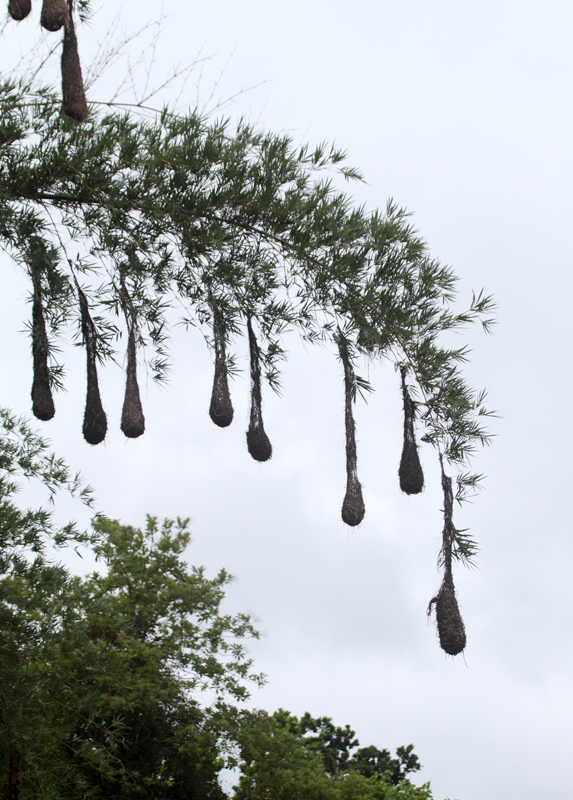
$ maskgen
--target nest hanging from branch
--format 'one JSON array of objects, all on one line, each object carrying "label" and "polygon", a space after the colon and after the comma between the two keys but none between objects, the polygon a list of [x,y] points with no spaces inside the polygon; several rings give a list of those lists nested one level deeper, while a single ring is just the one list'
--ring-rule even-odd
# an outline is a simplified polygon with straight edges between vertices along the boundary
[{"label": "nest hanging from branch", "polygon": [[88,115],[88,108],[85,93],[74,25],[72,0],[68,0],[69,13],[67,22],[64,27],[64,33],[61,63],[62,85],[62,108],[64,115],[80,122],[84,122]]},{"label": "nest hanging from branch", "polygon": [[444,518],[443,539],[441,555],[444,569],[442,584],[437,594],[430,602],[428,609],[429,616],[434,609],[440,646],[448,654],[454,656],[459,654],[465,649],[467,640],[465,626],[459,610],[452,574],[452,557],[453,539],[456,531],[453,522],[453,502],[452,481],[451,477],[445,475],[442,464],[442,485],[444,496]]},{"label": "nest hanging from branch", "polygon": [[53,418],[56,413],[51,390],[48,363],[48,356],[49,348],[42,302],[41,290],[38,281],[34,281],[34,293],[32,319],[33,382],[31,393],[33,415],[44,422]]},{"label": "nest hanging from branch", "polygon": [[213,314],[213,335],[215,350],[215,365],[213,386],[209,412],[212,421],[220,427],[228,427],[232,422],[234,413],[228,383],[228,376],[226,358],[225,327],[222,313],[216,304],[211,301],[211,306]]},{"label": "nest hanging from branch", "polygon": [[121,430],[127,438],[137,438],[145,432],[145,418],[143,413],[137,376],[136,339],[137,317],[122,277],[121,278],[121,295],[128,327],[128,337],[125,394],[121,422]]},{"label": "nest hanging from branch", "polygon": [[68,8],[66,0],[43,0],[41,16],[41,25],[47,30],[51,32],[55,32],[59,30],[68,23],[69,15]]},{"label": "nest hanging from branch", "polygon": [[262,406],[260,353],[250,316],[247,320],[247,326],[249,342],[251,387],[250,424],[246,435],[249,454],[257,461],[262,462],[268,461],[272,455],[272,446],[264,428],[262,414]]},{"label": "nest hanging from branch", "polygon": [[340,333],[337,338],[338,349],[344,369],[345,408],[346,467],[347,481],[346,492],[342,506],[341,515],[344,522],[350,526],[357,526],[363,521],[365,514],[365,507],[362,493],[362,489],[357,472],[357,453],[355,423],[352,408],[355,386],[355,378],[346,343]]},{"label": "nest hanging from branch", "polygon": [[87,368],[87,388],[86,403],[83,426],[83,434],[86,441],[92,445],[96,445],[104,441],[107,431],[107,417],[102,405],[99,389],[97,367],[97,335],[95,326],[89,312],[88,302],[82,290],[77,285],[80,307],[83,337],[86,348]]},{"label": "nest hanging from branch", "polygon": [[399,475],[400,487],[403,492],[409,495],[422,493],[424,485],[424,476],[419,457],[414,428],[414,423],[416,412],[416,404],[410,396],[406,383],[406,369],[401,367],[401,381],[403,397],[404,425],[404,434],[403,447],[399,469]]},{"label": "nest hanging from branch", "polygon": [[21,21],[29,15],[31,11],[31,0],[9,0],[8,7],[9,16],[16,21]]}]

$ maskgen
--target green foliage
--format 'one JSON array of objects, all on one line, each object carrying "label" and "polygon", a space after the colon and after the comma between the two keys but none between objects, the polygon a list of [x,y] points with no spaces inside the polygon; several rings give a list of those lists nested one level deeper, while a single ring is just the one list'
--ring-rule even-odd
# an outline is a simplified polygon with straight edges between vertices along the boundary
[{"label": "green foliage", "polygon": [[300,719],[289,712],[280,709],[273,714],[273,720],[281,727],[301,740],[304,745],[320,755],[326,772],[332,776],[352,769],[367,777],[375,775],[390,775],[392,783],[397,784],[405,778],[407,774],[421,768],[418,758],[413,752],[413,745],[397,748],[396,758],[392,758],[388,750],[379,750],[374,746],[360,748],[356,733],[347,725],[343,728],[334,725],[329,717],[313,718],[307,711]]},{"label": "green foliage", "polygon": [[[351,358],[384,359],[408,370],[419,404],[424,440],[436,446],[450,462],[465,465],[475,446],[488,440],[482,424],[486,412],[483,395],[474,393],[465,383],[458,369],[467,356],[466,346],[453,350],[440,343],[440,335],[481,319],[486,328],[492,300],[479,293],[464,312],[454,311],[456,277],[431,257],[403,210],[390,202],[384,212],[367,213],[336,188],[327,171],[357,179],[357,173],[343,166],[344,152],[323,144],[314,149],[296,146],[288,136],[260,132],[243,122],[233,129],[228,121],[210,121],[192,113],[184,117],[164,111],[149,121],[125,114],[92,115],[87,125],[77,125],[60,117],[58,98],[46,90],[6,80],[0,90],[0,244],[38,280],[46,303],[46,315],[54,342],[66,324],[80,325],[74,278],[78,279],[95,315],[100,360],[115,357],[117,340],[126,329],[126,315],[137,321],[138,345],[155,351],[148,361],[155,378],[164,380],[168,366],[166,342],[171,327],[179,321],[201,328],[211,346],[212,303],[220,310],[227,337],[244,338],[249,317],[258,328],[267,381],[278,389],[283,334],[294,327],[309,342],[333,342],[343,334]],[[460,497],[477,479],[465,469],[460,474]],[[371,388],[357,374],[353,393]]]},{"label": "green foliage", "polygon": [[[4,628],[0,657],[10,668],[2,688],[2,751],[5,755],[0,767],[0,782],[8,781],[9,753],[21,753],[19,779],[28,797],[92,797],[223,798],[217,775],[224,764],[229,728],[234,712],[228,701],[242,700],[249,695],[244,680],[262,681],[262,676],[253,675],[241,640],[257,635],[246,615],[223,615],[218,612],[230,576],[224,571],[209,580],[201,568],[189,568],[182,557],[190,539],[185,520],[158,522],[150,517],[144,531],[102,519],[96,520],[96,552],[107,568],[105,574],[94,573],[86,579],[70,578],[62,568],[46,566],[17,575],[7,575],[1,583],[2,609],[11,609],[12,617]],[[207,691],[210,706],[199,703],[203,691]]]},{"label": "green foliage", "polygon": [[[389,770],[371,770],[367,775],[365,758],[356,758],[363,750],[350,759],[349,752],[359,744],[349,726],[340,729],[332,725],[330,718],[313,719],[308,713],[299,719],[288,712],[281,710],[270,716],[263,711],[248,716],[240,735],[241,753],[241,773],[234,800],[265,800],[270,797],[285,800],[432,800],[429,785],[417,787],[410,783],[402,772],[397,780],[396,764],[406,772],[420,768],[411,746],[398,749],[398,760],[391,759],[387,750],[379,751],[375,748],[363,748],[381,755],[377,765],[382,767],[384,758],[388,760]],[[316,736],[307,736],[307,732],[315,732]]]}]

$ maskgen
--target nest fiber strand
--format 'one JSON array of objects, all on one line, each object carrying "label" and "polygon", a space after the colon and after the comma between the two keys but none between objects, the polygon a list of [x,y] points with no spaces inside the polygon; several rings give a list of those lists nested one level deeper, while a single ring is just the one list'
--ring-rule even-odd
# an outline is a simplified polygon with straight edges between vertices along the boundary
[{"label": "nest fiber strand", "polygon": [[233,419],[233,408],[228,385],[225,342],[225,330],[223,317],[221,311],[216,305],[212,304],[213,316],[213,332],[215,351],[215,367],[213,387],[209,411],[210,416],[213,422],[220,427],[226,427],[230,425]]},{"label": "nest fiber strand", "polygon": [[87,119],[88,111],[77,44],[72,11],[71,0],[69,0],[69,12],[67,24],[65,23],[62,56],[61,61],[63,109],[64,115],[82,123]]},{"label": "nest fiber strand", "polygon": [[424,476],[419,457],[414,430],[414,424],[416,409],[416,405],[409,395],[405,380],[405,370],[401,369],[404,418],[404,436],[403,447],[399,469],[399,475],[400,487],[403,492],[409,495],[422,493],[424,485]]},{"label": "nest fiber strand", "polygon": [[121,422],[121,429],[127,438],[136,438],[142,435],[145,430],[145,419],[143,413],[137,377],[137,366],[134,323],[130,323],[129,327],[127,357],[126,380],[125,394]]},{"label": "nest fiber strand", "polygon": [[340,356],[344,367],[345,405],[346,468],[347,478],[346,492],[342,506],[341,513],[343,521],[350,526],[358,526],[365,517],[365,507],[362,492],[362,488],[357,473],[357,455],[355,423],[352,411],[352,401],[354,376],[347,349],[341,336],[338,341]]},{"label": "nest fiber strand", "polygon": [[465,649],[467,640],[464,623],[459,610],[452,574],[452,548],[455,531],[452,518],[453,512],[453,497],[451,477],[445,475],[442,468],[442,486],[444,494],[444,522],[442,552],[444,571],[442,583],[437,595],[431,600],[428,609],[429,614],[435,606],[436,621],[440,646],[448,654],[454,656],[459,654]]},{"label": "nest fiber strand", "polygon": [[41,25],[47,30],[51,32],[55,32],[59,30],[68,23],[69,15],[66,0],[43,0],[41,16]]},{"label": "nest fiber strand", "polygon": [[264,428],[262,414],[261,376],[260,361],[260,352],[252,326],[250,317],[247,321],[250,357],[251,391],[250,422],[246,437],[249,453],[256,461],[263,462],[268,461],[272,455],[272,446]]},{"label": "nest fiber strand", "polygon": [[84,293],[78,288],[82,325],[82,332],[86,348],[87,366],[87,390],[86,403],[83,426],[83,434],[86,441],[92,445],[96,445],[104,441],[107,431],[107,418],[101,400],[98,381],[97,366],[97,336],[95,327],[89,312],[89,306]]},{"label": "nest fiber strand", "polygon": [[31,11],[31,0],[9,0],[8,7],[9,15],[16,21],[21,21],[29,15]]},{"label": "nest fiber strand", "polygon": [[38,287],[35,287],[33,306],[32,337],[33,371],[33,381],[31,393],[33,414],[42,421],[47,421],[53,418],[55,413],[55,408],[51,391],[48,364],[48,341],[40,291]]}]

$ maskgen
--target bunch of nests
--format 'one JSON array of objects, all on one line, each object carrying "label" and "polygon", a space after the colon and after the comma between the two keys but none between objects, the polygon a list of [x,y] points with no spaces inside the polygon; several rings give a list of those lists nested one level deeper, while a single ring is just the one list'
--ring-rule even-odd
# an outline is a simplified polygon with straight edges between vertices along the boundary
[{"label": "bunch of nests", "polygon": [[[443,579],[439,591],[429,604],[428,613],[434,611],[440,644],[445,653],[457,656],[466,646],[465,628],[458,606],[452,574],[452,550],[456,530],[453,523],[453,504],[452,479],[444,474],[442,462],[442,485],[444,496],[444,523],[442,547]],[[340,335],[337,339],[339,354],[344,370],[346,458],[347,485],[341,512],[342,520],[353,528],[364,520],[365,510],[361,484],[358,478],[356,432],[353,408],[356,379],[344,338]],[[92,446],[104,441],[107,431],[107,418],[100,397],[97,368],[97,332],[91,316],[86,296],[77,284],[83,338],[87,361],[87,390],[83,429],[84,438]],[[41,289],[38,281],[34,281],[34,294],[32,316],[32,345],[34,374],[32,390],[33,412],[38,419],[48,420],[54,416],[55,409],[50,386],[48,362],[48,344]],[[136,340],[137,336],[137,317],[124,285],[122,295],[127,324],[126,382],[121,421],[121,429],[127,438],[137,438],[145,432],[145,423],[137,376]],[[251,384],[249,424],[246,436],[248,450],[253,459],[265,463],[272,457],[273,449],[264,427],[262,411],[262,356],[251,318],[247,318]],[[227,428],[233,420],[234,412],[229,389],[225,323],[221,309],[211,300],[214,348],[215,354],[214,377],[209,412],[212,421],[221,428]],[[417,404],[411,397],[406,381],[407,370],[403,366],[401,373],[404,421],[403,426],[403,446],[399,469],[400,490],[409,495],[420,494],[424,487],[424,476],[419,457],[414,428]]]},{"label": "bunch of nests", "polygon": [[[79,122],[84,122],[88,115],[88,109],[84,87],[75,31],[73,15],[73,0],[42,0],[41,24],[47,31],[54,32],[64,29],[61,62],[62,88],[62,110],[64,115]],[[9,0],[8,9],[10,16],[18,22],[24,19],[31,13],[31,0]]]},{"label": "bunch of nests", "polygon": [[[83,428],[84,439],[91,445],[97,445],[104,441],[108,429],[107,418],[100,396],[97,367],[97,332],[89,310],[87,298],[81,288],[77,285],[82,332],[86,350],[87,370],[87,389]],[[33,414],[40,420],[47,421],[53,418],[55,411],[50,382],[48,362],[49,348],[42,299],[42,293],[39,281],[34,281],[32,324],[33,381],[31,393]],[[145,422],[137,377],[136,342],[136,317],[132,314],[127,316],[128,322],[128,336],[125,393],[121,421],[121,429],[127,438],[137,438],[145,432]]]}]

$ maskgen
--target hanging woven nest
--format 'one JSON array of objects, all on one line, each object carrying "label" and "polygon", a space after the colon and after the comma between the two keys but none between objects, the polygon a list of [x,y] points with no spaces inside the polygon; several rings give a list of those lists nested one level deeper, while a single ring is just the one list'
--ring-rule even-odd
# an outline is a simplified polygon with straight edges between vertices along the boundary
[{"label": "hanging woven nest", "polygon": [[137,378],[137,365],[136,356],[135,333],[133,325],[129,328],[127,355],[126,382],[124,401],[122,412],[121,425],[121,429],[127,438],[137,438],[143,434],[145,430],[145,420],[142,408],[138,383]]},{"label": "hanging woven nest", "polygon": [[69,15],[67,4],[65,0],[43,0],[41,16],[41,25],[47,30],[51,32],[55,32],[59,30],[68,23]]},{"label": "hanging woven nest", "polygon": [[53,418],[56,413],[51,390],[48,363],[48,342],[40,289],[36,284],[34,290],[32,322],[33,383],[31,393],[33,415],[44,422]]},{"label": "hanging woven nest", "polygon": [[84,293],[78,286],[78,292],[82,324],[82,331],[86,349],[87,367],[87,391],[83,427],[83,434],[86,441],[92,445],[96,445],[104,441],[107,431],[107,417],[103,408],[99,388],[97,368],[97,333],[89,311],[88,303]]},{"label": "hanging woven nest", "polygon": [[453,522],[453,502],[452,479],[444,473],[442,457],[440,456],[442,475],[442,486],[444,498],[444,525],[442,536],[441,560],[443,565],[443,579],[439,590],[435,597],[430,601],[428,608],[428,615],[435,611],[437,629],[441,648],[448,654],[454,656],[462,652],[466,646],[466,635],[465,626],[459,610],[452,574],[452,558],[454,539],[456,532]]},{"label": "hanging woven nest", "polygon": [[9,0],[8,7],[8,13],[12,19],[19,22],[26,18],[31,13],[31,0]]},{"label": "hanging woven nest", "polygon": [[69,13],[67,23],[64,28],[63,48],[61,62],[62,86],[62,110],[64,115],[79,122],[84,122],[88,115],[88,109],[84,87],[73,18],[73,14]]},{"label": "hanging woven nest", "polygon": [[225,334],[224,320],[220,309],[212,302],[213,318],[213,335],[215,350],[215,365],[213,386],[209,412],[212,421],[220,427],[227,427],[232,423],[234,413],[228,383],[228,375],[226,359]]},{"label": "hanging woven nest", "polygon": [[273,449],[264,427],[262,413],[262,398],[261,385],[260,352],[250,318],[247,321],[247,326],[249,342],[251,385],[251,399],[249,428],[246,435],[248,450],[253,459],[260,462],[268,461],[272,457]]},{"label": "hanging woven nest", "polygon": [[339,353],[344,369],[345,409],[345,435],[347,487],[341,510],[342,519],[348,525],[353,527],[358,525],[363,521],[365,514],[365,505],[363,500],[362,489],[357,473],[357,453],[355,423],[353,415],[353,400],[355,377],[346,342],[339,331],[337,339]]},{"label": "hanging woven nest", "polygon": [[409,495],[418,494],[422,492],[424,485],[424,476],[419,457],[414,428],[414,423],[416,412],[416,405],[410,396],[406,383],[406,370],[401,368],[401,378],[403,398],[404,424],[404,430],[403,447],[399,469],[400,490]]}]

